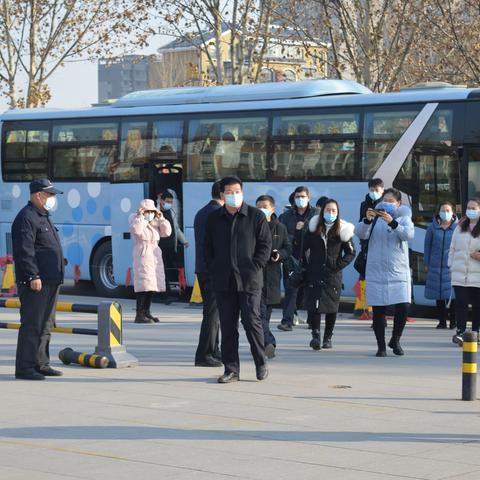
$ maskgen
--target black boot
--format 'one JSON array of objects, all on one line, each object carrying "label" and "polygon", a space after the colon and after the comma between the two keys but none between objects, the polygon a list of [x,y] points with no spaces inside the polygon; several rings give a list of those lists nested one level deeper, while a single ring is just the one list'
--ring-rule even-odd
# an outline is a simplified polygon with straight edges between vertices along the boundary
[{"label": "black boot", "polygon": [[152,319],[146,316],[146,312],[143,310],[137,310],[137,311],[134,323],[151,324],[155,323],[154,322]]},{"label": "black boot", "polygon": [[312,330],[312,339],[310,342],[310,346],[313,350],[317,350],[317,351],[321,349],[320,334],[320,330],[316,329],[314,330]]},{"label": "black boot", "polygon": [[446,320],[440,320],[436,327],[436,329],[447,329],[447,325]]},{"label": "black boot", "polygon": [[158,317],[154,317],[148,309],[146,312],[145,310],[145,316],[150,319],[153,320],[154,323],[159,323],[159,321],[160,321]]},{"label": "black boot", "polygon": [[385,335],[385,329],[384,324],[377,325],[374,321],[373,327],[375,335],[377,342],[377,351],[376,356],[379,357],[385,357],[387,356],[386,352]]},{"label": "black boot", "polygon": [[392,336],[391,340],[389,341],[388,346],[393,349],[393,353],[396,355],[400,356],[404,355],[404,352],[400,344],[400,337],[398,336]]},{"label": "black boot", "polygon": [[333,333],[334,328],[336,319],[336,316],[331,315],[327,313],[325,320],[325,329],[322,348],[326,349],[330,349],[332,348],[332,344],[331,340]]}]

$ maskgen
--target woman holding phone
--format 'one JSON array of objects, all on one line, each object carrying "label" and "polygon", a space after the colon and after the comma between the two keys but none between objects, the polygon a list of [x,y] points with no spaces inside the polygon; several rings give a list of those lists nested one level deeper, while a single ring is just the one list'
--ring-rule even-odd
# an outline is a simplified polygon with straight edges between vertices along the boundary
[{"label": "woman holding phone", "polygon": [[373,310],[373,327],[377,342],[377,357],[386,357],[385,330],[385,319],[387,307],[394,306],[394,325],[391,339],[388,344],[395,355],[404,355],[400,341],[407,319],[409,306],[411,301],[411,279],[408,249],[408,242],[414,238],[414,226],[412,221],[410,208],[401,205],[401,192],[394,188],[389,188],[384,191],[381,202],[377,204],[375,210],[370,208],[366,212],[365,218],[355,227],[355,233],[362,240],[368,240],[368,252],[366,266],[366,300]]}]

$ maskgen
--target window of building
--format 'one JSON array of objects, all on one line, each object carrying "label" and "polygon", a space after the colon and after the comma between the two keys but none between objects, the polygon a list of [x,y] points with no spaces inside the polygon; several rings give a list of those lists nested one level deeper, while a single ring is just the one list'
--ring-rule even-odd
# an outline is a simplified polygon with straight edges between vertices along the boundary
[{"label": "window of building", "polygon": [[3,159],[3,179],[6,181],[30,181],[33,179],[48,176],[48,152],[49,130],[47,126],[9,127],[8,124],[5,128],[5,143]]},{"label": "window of building", "polygon": [[268,119],[263,117],[245,118],[219,118],[192,120],[189,124],[189,140],[187,148],[188,164],[187,176],[189,180],[204,181],[210,181],[234,174],[244,180],[264,180],[266,176],[266,144],[268,125]]},{"label": "window of building", "polygon": [[294,82],[298,79],[297,78],[296,72],[290,69],[285,69],[283,73],[284,75],[284,81],[287,82]]},{"label": "window of building", "polygon": [[259,75],[259,83],[263,83],[274,82],[275,80],[275,75],[273,69],[267,68],[262,68]]}]

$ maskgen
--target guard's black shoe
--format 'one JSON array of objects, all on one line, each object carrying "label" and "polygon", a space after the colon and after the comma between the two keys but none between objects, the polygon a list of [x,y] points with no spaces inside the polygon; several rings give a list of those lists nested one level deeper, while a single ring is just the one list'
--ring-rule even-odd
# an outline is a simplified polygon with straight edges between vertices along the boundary
[{"label": "guard's black shoe", "polygon": [[256,369],[256,376],[257,380],[261,381],[266,379],[268,377],[268,373],[269,374],[267,365],[265,364],[266,365],[257,366]]},{"label": "guard's black shoe", "polygon": [[150,319],[154,321],[153,322],[157,323],[161,322],[160,321],[158,317],[154,317],[148,310],[145,314],[145,318],[146,317]]},{"label": "guard's black shoe", "polygon": [[63,372],[58,370],[55,370],[49,366],[47,367],[39,368],[38,367],[37,372],[45,376],[62,376],[63,374]]},{"label": "guard's black shoe", "polygon": [[447,329],[447,325],[446,321],[440,321],[436,327],[436,329]]},{"label": "guard's black shoe", "polygon": [[275,345],[271,344],[267,344],[265,347],[265,354],[268,359],[271,359],[275,357],[275,352],[276,348]]},{"label": "guard's black shoe", "polygon": [[392,337],[388,344],[389,347],[393,349],[393,353],[396,355],[400,356],[404,355],[404,352],[401,346],[399,341],[399,337]]},{"label": "guard's black shoe", "polygon": [[19,373],[14,374],[16,379],[31,380],[44,380],[45,376],[35,371],[31,372]]},{"label": "guard's black shoe", "polygon": [[239,376],[237,373],[231,372],[227,372],[217,379],[218,383],[222,383],[222,384],[234,382],[239,381]]},{"label": "guard's black shoe", "polygon": [[212,356],[211,355],[207,355],[204,360],[195,362],[195,366],[204,367],[220,367],[223,365],[222,362],[216,359]]},{"label": "guard's black shoe", "polygon": [[287,332],[288,331],[292,331],[293,329],[293,328],[290,324],[284,323],[280,323],[277,327],[279,330]]},{"label": "guard's black shoe", "polygon": [[376,357],[386,357],[387,355],[387,354],[386,350],[382,349],[378,349],[376,355]]},{"label": "guard's black shoe", "polygon": [[328,339],[324,339],[322,347],[324,349],[332,349],[332,343],[331,338],[326,338]]},{"label": "guard's black shoe", "polygon": [[312,340],[310,342],[310,346],[312,349],[317,351],[321,349],[321,343],[319,338],[312,338]]},{"label": "guard's black shoe", "polygon": [[455,320],[451,320],[449,326],[450,329],[455,329],[457,326],[457,324]]},{"label": "guard's black shoe", "polygon": [[463,347],[463,333],[465,332],[460,332],[456,331],[458,332],[452,337],[452,342],[458,345],[459,347]]}]

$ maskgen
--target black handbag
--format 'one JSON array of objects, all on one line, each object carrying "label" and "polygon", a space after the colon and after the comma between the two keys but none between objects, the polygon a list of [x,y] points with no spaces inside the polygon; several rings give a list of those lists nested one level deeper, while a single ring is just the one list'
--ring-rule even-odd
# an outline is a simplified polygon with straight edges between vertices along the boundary
[{"label": "black handbag", "polygon": [[284,271],[286,275],[286,283],[290,286],[294,288],[299,288],[305,285],[306,281],[306,275],[307,271],[303,261],[303,252],[304,232],[302,232],[300,247],[301,257],[302,258],[298,259],[292,255],[284,261]]},{"label": "black handbag", "polygon": [[363,278],[365,278],[366,272],[366,268],[368,253],[369,242],[376,222],[378,217],[376,217],[373,222],[370,232],[369,238],[367,240],[362,246],[362,248],[360,252],[357,256],[355,260],[353,265],[355,269],[359,274]]}]

